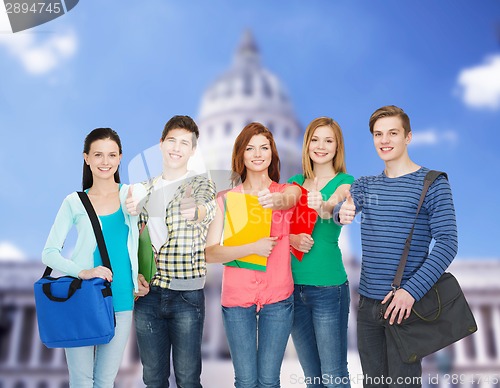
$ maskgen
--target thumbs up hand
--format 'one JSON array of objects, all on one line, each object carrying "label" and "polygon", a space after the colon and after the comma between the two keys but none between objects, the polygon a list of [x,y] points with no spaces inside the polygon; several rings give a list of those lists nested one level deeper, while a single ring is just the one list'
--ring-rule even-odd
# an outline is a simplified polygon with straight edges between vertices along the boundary
[{"label": "thumbs up hand", "polygon": [[131,215],[136,217],[139,213],[139,209],[138,211],[139,206],[139,202],[133,195],[133,185],[130,185],[128,191],[125,203],[127,212]]},{"label": "thumbs up hand", "polygon": [[318,189],[318,178],[316,177],[313,184],[313,189],[307,193],[307,203],[309,208],[316,210],[319,214],[321,210],[323,205],[323,199],[321,194],[319,190]]},{"label": "thumbs up hand", "polygon": [[344,225],[352,223],[353,220],[355,216],[356,208],[356,207],[349,191],[347,190],[346,189],[345,196],[346,200],[345,200],[340,209],[339,213],[339,217],[340,223]]},{"label": "thumbs up hand", "polygon": [[192,197],[192,185],[187,186],[187,187],[184,195],[180,202],[180,208],[181,216],[185,219],[189,221],[195,221],[198,217],[198,209],[194,197]]},{"label": "thumbs up hand", "polygon": [[268,188],[268,178],[264,175],[262,175],[261,186],[259,191],[257,194],[258,200],[260,204],[263,208],[271,208],[274,206],[273,195]]}]

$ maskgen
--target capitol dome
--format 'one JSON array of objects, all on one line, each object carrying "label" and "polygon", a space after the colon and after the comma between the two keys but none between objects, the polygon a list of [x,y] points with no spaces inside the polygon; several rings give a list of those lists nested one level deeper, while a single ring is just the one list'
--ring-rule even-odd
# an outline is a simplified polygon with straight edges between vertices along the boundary
[{"label": "capitol dome", "polygon": [[258,48],[250,31],[246,31],[236,51],[233,63],[230,69],[220,76],[207,89],[203,95],[197,121],[200,129],[200,146],[203,150],[203,159],[208,170],[230,170],[232,149],[235,139],[245,125],[254,121],[264,124],[274,135],[281,161],[281,180],[285,181],[288,177],[301,171],[301,152],[302,130],[297,120],[287,92],[279,80],[273,73],[262,67]]}]

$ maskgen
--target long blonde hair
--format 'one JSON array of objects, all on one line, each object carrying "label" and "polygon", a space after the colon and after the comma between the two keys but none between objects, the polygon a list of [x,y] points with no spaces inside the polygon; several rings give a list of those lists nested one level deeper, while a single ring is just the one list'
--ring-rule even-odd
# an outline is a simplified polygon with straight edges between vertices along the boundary
[{"label": "long blonde hair", "polygon": [[318,127],[325,126],[330,127],[333,131],[336,142],[336,152],[332,162],[335,172],[346,172],[344,142],[341,128],[337,122],[331,118],[327,117],[320,117],[311,121],[307,127],[304,136],[302,152],[302,163],[303,173],[306,179],[312,179],[315,177],[313,169],[313,163],[309,155],[309,147],[315,131]]}]

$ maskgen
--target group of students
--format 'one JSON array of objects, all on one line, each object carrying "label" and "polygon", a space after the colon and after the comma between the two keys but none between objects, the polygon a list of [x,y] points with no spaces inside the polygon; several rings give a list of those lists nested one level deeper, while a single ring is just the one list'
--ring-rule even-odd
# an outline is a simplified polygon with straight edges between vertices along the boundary
[{"label": "group of students", "polygon": [[[369,124],[376,150],[386,167],[380,175],[356,180],[346,173],[344,143],[341,128],[332,118],[315,118],[306,128],[302,153],[303,172],[280,184],[280,162],[273,135],[264,125],[254,122],[245,126],[235,141],[232,156],[232,189],[218,193],[212,180],[188,170],[188,161],[195,152],[199,133],[196,123],[188,116],[174,116],[165,125],[160,141],[163,163],[162,174],[144,183],[131,185],[121,184],[118,170],[122,154],[121,142],[116,132],[108,128],[94,129],[84,141],[83,188],[99,216],[113,271],[103,266],[88,217],[76,193],[67,196],[58,212],[42,255],[45,264],[66,274],[84,279],[100,277],[111,281],[116,319],[115,335],[109,344],[65,349],[71,387],[112,387],[134,319],[146,387],[169,387],[171,357],[177,386],[184,388],[201,387],[201,348],[205,311],[203,290],[206,277],[206,263],[226,263],[251,255],[267,257],[266,271],[224,266],[221,298],[223,322],[233,363],[235,387],[279,387],[281,366],[288,339],[291,334],[308,387],[350,387],[347,359],[347,329],[350,299],[349,286],[338,241],[342,225],[351,223],[358,212],[364,212],[361,225],[362,255],[357,340],[366,386],[396,386],[391,382],[381,384],[375,377],[421,377],[421,363],[404,364],[399,357],[396,346],[386,334],[385,323],[400,323],[410,315],[412,305],[426,293],[453,260],[457,250],[457,232],[450,186],[445,178],[439,177],[430,188],[418,220],[401,287],[390,301],[384,317],[382,307],[393,294],[391,285],[407,233],[412,223],[424,177],[428,169],[412,162],[406,149],[412,138],[409,118],[403,110],[394,106],[385,106],[373,112]],[[223,245],[225,202],[229,191],[256,196],[261,207],[272,210],[271,235],[240,246]],[[298,184],[307,190],[307,205],[318,213],[312,234],[290,234],[290,219],[303,192]],[[147,227],[156,263],[156,272],[148,282],[138,270],[138,236]],[[69,261],[61,253],[67,234],[74,224],[79,234]],[[290,246],[305,254],[300,262],[290,251]],[[413,379],[411,384],[398,386],[421,386]],[[436,241],[431,251],[431,239]]]}]

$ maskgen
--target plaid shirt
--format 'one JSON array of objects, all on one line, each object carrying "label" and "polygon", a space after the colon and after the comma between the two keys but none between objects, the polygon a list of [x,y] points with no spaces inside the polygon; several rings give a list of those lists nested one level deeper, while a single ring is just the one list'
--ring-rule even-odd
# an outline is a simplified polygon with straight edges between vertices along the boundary
[{"label": "plaid shirt", "polygon": [[[168,231],[168,240],[164,243],[159,252],[153,247],[156,262],[157,270],[151,281],[152,285],[164,288],[172,288],[172,281],[176,284],[195,279],[204,280],[206,273],[206,265],[204,252],[209,225],[215,215],[215,197],[216,193],[215,184],[204,175],[196,175],[181,182],[174,195],[167,207],[165,221]],[[199,222],[188,221],[180,216],[180,203],[188,186],[192,186],[192,195],[195,199],[197,205],[203,205],[206,210],[206,217]],[[148,193],[147,198],[139,218],[139,224],[147,223],[149,217],[146,208],[147,203],[154,186],[162,176],[160,176],[144,183]]]}]

